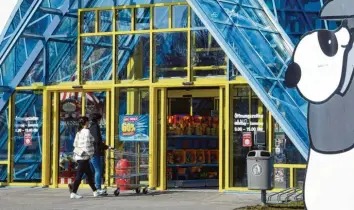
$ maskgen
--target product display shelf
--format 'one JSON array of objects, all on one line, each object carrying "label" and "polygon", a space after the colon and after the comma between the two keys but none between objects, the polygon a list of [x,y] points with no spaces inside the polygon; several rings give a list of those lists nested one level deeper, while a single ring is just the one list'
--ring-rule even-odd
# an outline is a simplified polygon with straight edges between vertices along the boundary
[{"label": "product display shelf", "polygon": [[168,135],[167,138],[167,173],[168,187],[172,188],[177,187],[187,188],[200,187],[218,187],[218,136],[202,135]]},{"label": "product display shelf", "polygon": [[216,136],[200,135],[180,135],[182,136],[178,135],[171,135],[166,137],[169,139],[174,139],[178,138],[189,139],[217,139],[220,137]]},{"label": "product display shelf", "polygon": [[218,164],[168,164],[167,167],[218,167]]}]

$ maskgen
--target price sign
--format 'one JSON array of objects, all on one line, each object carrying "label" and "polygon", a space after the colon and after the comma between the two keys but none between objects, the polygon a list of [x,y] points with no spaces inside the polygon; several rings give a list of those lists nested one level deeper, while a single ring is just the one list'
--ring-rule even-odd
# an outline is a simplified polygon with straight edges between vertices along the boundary
[{"label": "price sign", "polygon": [[149,115],[121,115],[119,121],[119,137],[120,141],[148,141],[149,139]]},{"label": "price sign", "polygon": [[242,137],[242,141],[243,147],[251,147],[252,145],[252,133],[250,132],[244,132]]}]

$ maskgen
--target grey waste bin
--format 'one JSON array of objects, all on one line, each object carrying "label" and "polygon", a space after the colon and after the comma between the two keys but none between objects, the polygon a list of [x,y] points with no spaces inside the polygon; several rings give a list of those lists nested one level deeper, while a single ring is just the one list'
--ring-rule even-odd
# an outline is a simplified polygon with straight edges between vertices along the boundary
[{"label": "grey waste bin", "polygon": [[247,155],[247,171],[248,185],[248,189],[253,190],[270,190],[272,189],[272,185],[273,163],[273,158],[269,152],[264,150],[252,150],[254,151],[250,151]]}]

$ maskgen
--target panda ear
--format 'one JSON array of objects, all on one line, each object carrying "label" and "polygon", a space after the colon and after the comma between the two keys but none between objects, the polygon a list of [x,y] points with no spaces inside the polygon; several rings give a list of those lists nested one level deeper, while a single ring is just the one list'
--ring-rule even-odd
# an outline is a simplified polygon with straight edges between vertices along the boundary
[{"label": "panda ear", "polygon": [[341,29],[335,32],[335,33],[338,43],[339,46],[345,46],[349,43],[350,39],[350,33],[346,27],[342,27]]}]

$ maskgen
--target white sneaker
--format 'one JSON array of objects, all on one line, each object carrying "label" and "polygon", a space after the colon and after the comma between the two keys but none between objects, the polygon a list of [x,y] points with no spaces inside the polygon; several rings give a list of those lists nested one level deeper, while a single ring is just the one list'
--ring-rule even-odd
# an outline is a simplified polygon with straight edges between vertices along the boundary
[{"label": "white sneaker", "polygon": [[101,195],[107,195],[107,191],[104,189],[100,190],[97,190],[98,194]]},{"label": "white sneaker", "polygon": [[83,198],[83,197],[75,193],[71,193],[70,196],[71,199],[79,199]]},{"label": "white sneaker", "polygon": [[101,194],[99,190],[98,190],[94,192],[93,191],[93,196],[96,197],[102,196],[101,195]]}]

